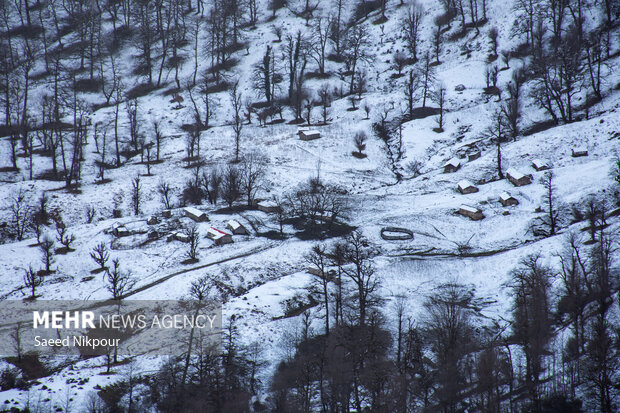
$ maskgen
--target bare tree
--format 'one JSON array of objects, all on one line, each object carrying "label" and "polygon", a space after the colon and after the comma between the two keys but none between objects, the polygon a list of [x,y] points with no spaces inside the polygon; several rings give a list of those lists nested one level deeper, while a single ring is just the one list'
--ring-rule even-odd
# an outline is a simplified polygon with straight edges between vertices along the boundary
[{"label": "bare tree", "polygon": [[253,204],[254,199],[258,190],[262,188],[264,178],[266,170],[265,166],[266,158],[262,155],[256,152],[252,152],[246,155],[245,155],[241,163],[241,189],[247,198],[247,204],[250,208]]},{"label": "bare tree", "polygon": [[567,343],[566,347],[567,354],[574,357],[578,364],[577,371],[579,371],[579,362],[580,356],[585,350],[585,319],[584,312],[588,304],[591,287],[589,279],[591,275],[587,255],[583,250],[579,240],[576,234],[570,234],[567,240],[563,251],[558,255],[560,260],[560,269],[559,276],[562,282],[562,293],[557,305],[559,314],[564,315],[568,315],[573,334],[574,344],[574,349],[571,349],[571,342]]},{"label": "bare tree", "polygon": [[105,243],[101,242],[95,246],[90,254],[91,258],[97,263],[102,271],[107,269],[106,264],[110,256]]},{"label": "bare tree", "polygon": [[494,26],[489,29],[488,36],[491,46],[492,55],[495,59],[498,55],[497,51],[498,47],[498,37],[499,33],[497,27]]},{"label": "bare tree", "polygon": [[444,110],[446,95],[446,89],[445,85],[441,84],[435,93],[434,98],[435,102],[439,105],[439,116],[437,120],[438,127],[437,127],[436,131],[441,132],[443,131],[444,119]]},{"label": "bare tree", "polygon": [[521,117],[521,86],[524,80],[523,70],[519,68],[513,71],[512,79],[507,86],[509,97],[503,104],[501,109],[511,133],[513,140],[515,141],[520,132],[519,124]]},{"label": "bare tree", "polygon": [[241,133],[243,128],[242,109],[242,94],[238,90],[238,81],[233,86],[230,95],[231,102],[233,110],[233,114],[232,125],[234,134],[235,144],[235,162],[239,162],[239,149],[240,145]]},{"label": "bare tree", "polygon": [[467,386],[465,355],[479,346],[477,334],[473,323],[480,305],[475,296],[473,290],[457,283],[448,283],[438,286],[425,303],[426,317],[424,328],[436,365],[436,376],[437,386],[436,395],[440,408],[447,412],[456,410],[459,395]]},{"label": "bare tree", "polygon": [[137,97],[133,99],[128,99],[126,102],[126,108],[127,118],[129,123],[129,127],[130,143],[133,147],[134,151],[138,152],[139,128],[140,124],[138,114],[138,102]]},{"label": "bare tree", "polygon": [[596,310],[594,319],[590,325],[588,339],[586,346],[586,376],[588,388],[596,395],[596,404],[599,411],[606,413],[613,413],[614,407],[613,378],[620,369],[620,364],[618,360],[618,350],[613,345],[613,333],[612,324],[609,319],[609,311],[612,305],[612,297],[614,293],[613,285],[618,283],[618,276],[614,269],[614,261],[617,250],[615,237],[610,234],[606,234],[604,226],[600,227],[599,240],[590,251],[590,259],[592,267],[592,290],[596,304]]},{"label": "bare tree", "polygon": [[67,226],[63,221],[61,216],[55,217],[55,223],[57,234],[57,239],[60,244],[64,246],[64,252],[74,251],[72,250],[71,245],[75,240],[75,235],[67,233]]},{"label": "bare tree", "polygon": [[325,74],[326,48],[329,35],[332,30],[332,20],[321,17],[315,20],[315,24],[310,47],[310,55],[317,64],[320,76]]},{"label": "bare tree", "polygon": [[496,110],[493,115],[491,125],[486,129],[485,134],[496,146],[496,161],[498,177],[500,179],[504,179],[504,175],[502,169],[502,160],[501,145],[506,139],[506,124],[504,116],[501,110]]},{"label": "bare tree", "polygon": [[253,79],[254,87],[263,93],[268,104],[272,101],[277,81],[276,76],[276,62],[274,58],[274,52],[271,46],[268,46],[262,60],[254,66]]},{"label": "bare tree", "polygon": [[441,26],[436,18],[435,25],[432,30],[432,43],[435,56],[435,64],[438,65],[441,63],[439,59],[442,47],[443,40],[443,36]]},{"label": "bare tree", "polygon": [[230,209],[232,207],[233,203],[238,200],[241,195],[241,178],[238,169],[231,165],[230,164],[223,175],[221,193],[222,197],[227,203]]},{"label": "bare tree", "polygon": [[516,341],[522,346],[526,361],[526,371],[525,378],[532,402],[540,409],[540,377],[544,369],[544,357],[548,350],[548,345],[553,334],[551,314],[551,303],[550,292],[552,271],[540,263],[540,257],[535,255],[526,257],[518,268],[513,271],[512,276],[514,303],[514,314],[513,331]]},{"label": "bare tree", "polygon": [[410,55],[410,59],[414,63],[418,60],[417,56],[421,23],[423,19],[424,11],[423,7],[418,0],[411,0],[407,7],[406,14],[401,23],[401,29],[404,34],[408,51]]},{"label": "bare tree", "polygon": [[307,37],[302,34],[301,29],[294,35],[287,35],[284,50],[284,57],[286,60],[289,80],[288,91],[288,97],[289,103],[295,111],[295,119],[299,120],[302,116],[302,109],[303,101],[306,96],[303,86],[305,79],[305,72],[309,57],[309,43]]},{"label": "bare tree", "polygon": [[25,287],[31,290],[31,299],[35,299],[36,296],[35,291],[37,287],[41,285],[42,279],[38,273],[34,271],[30,265],[29,268],[25,270],[24,281]]},{"label": "bare tree", "polygon": [[133,210],[135,215],[139,215],[140,211],[142,196],[142,186],[141,181],[139,175],[132,179],[132,188],[131,199]]},{"label": "bare tree", "polygon": [[43,238],[39,245],[39,249],[42,255],[41,260],[45,267],[46,273],[51,273],[51,265],[54,260],[54,241],[46,234]]},{"label": "bare tree", "polygon": [[201,114],[196,98],[194,96],[193,89],[195,85],[188,81],[186,87],[188,94],[194,110],[193,119],[194,117],[194,123],[193,128],[198,131],[207,127],[207,125],[202,121]]},{"label": "bare tree", "polygon": [[319,97],[319,101],[321,106],[321,110],[323,122],[326,126],[328,120],[329,112],[329,108],[331,107],[332,95],[330,89],[329,83],[324,83],[317,92]]},{"label": "bare tree", "polygon": [[363,154],[363,152],[366,148],[367,134],[363,131],[358,131],[354,136],[354,144],[357,150],[357,152],[360,156],[365,154]]},{"label": "bare tree", "polygon": [[156,161],[158,161],[159,163],[160,157],[160,149],[162,138],[162,134],[161,130],[160,121],[159,120],[155,120],[154,122],[153,120],[153,130],[155,139],[156,151]]},{"label": "bare tree", "polygon": [[165,209],[170,209],[171,207],[171,195],[172,189],[168,183],[164,181],[160,181],[157,188],[158,192],[160,195],[163,204]]},{"label": "bare tree", "polygon": [[189,239],[188,246],[188,250],[186,254],[189,259],[194,262],[198,261],[198,251],[200,239],[199,233],[196,225],[192,225],[186,230],[186,234]]},{"label": "bare tree", "polygon": [[146,149],[147,155],[146,163],[147,167],[147,176],[151,176],[151,153],[153,146],[153,142],[148,142],[144,144],[144,148]]},{"label": "bare tree", "polygon": [[429,51],[427,51],[424,56],[423,63],[421,69],[421,74],[420,78],[421,84],[423,90],[422,97],[422,107],[425,108],[427,98],[431,95],[431,91],[435,80],[434,69],[431,64]]},{"label": "bare tree", "polygon": [[9,208],[11,216],[11,220],[12,228],[15,238],[20,241],[23,239],[30,219],[30,212],[31,208],[29,204],[29,200],[27,198],[27,193],[21,188],[17,191],[12,193],[10,200],[10,204]]},{"label": "bare tree", "polygon": [[398,77],[402,75],[402,71],[405,66],[407,62],[407,58],[403,52],[399,50],[397,50],[392,54],[392,58],[393,68],[397,70]]},{"label": "bare tree", "polygon": [[370,44],[368,34],[364,25],[356,25],[348,30],[344,43],[344,49],[343,54],[347,68],[351,75],[349,87],[349,93],[354,94],[355,78],[360,63],[368,61],[370,57],[367,50]]},{"label": "bare tree", "polygon": [[322,297],[323,305],[325,309],[325,334],[328,335],[330,330],[330,314],[329,310],[330,290],[329,286],[331,281],[331,277],[327,270],[328,259],[325,245],[317,244],[312,247],[310,252],[305,257],[305,261],[311,266],[312,270],[308,271],[314,276],[312,281],[316,284],[312,290],[315,291]]},{"label": "bare tree", "polygon": [[309,98],[305,100],[305,104],[304,107],[306,110],[306,115],[307,125],[310,126],[311,124],[311,115],[314,104],[313,100],[310,98]]},{"label": "bare tree", "polygon": [[214,205],[217,203],[218,198],[220,195],[220,191],[222,180],[219,168],[215,167],[210,170],[208,174],[205,172],[203,175],[201,182],[204,190],[210,203]]},{"label": "bare tree", "polygon": [[560,223],[560,213],[558,209],[557,201],[555,193],[555,188],[553,182],[554,175],[552,171],[547,171],[541,179],[541,182],[545,190],[544,202],[545,206],[544,216],[538,218],[538,221],[549,229],[543,232],[547,236],[552,236],[556,234]]},{"label": "bare tree", "polygon": [[277,207],[276,212],[276,217],[279,227],[280,238],[284,237],[283,227],[285,221],[288,216],[288,212],[284,201],[279,196],[274,196],[273,200]]},{"label": "bare tree", "polygon": [[605,60],[605,47],[603,39],[603,34],[601,30],[593,30],[588,36],[585,42],[584,49],[586,54],[587,72],[587,79],[593,94],[598,99],[602,99],[601,88],[601,70],[606,65]]},{"label": "bare tree", "polygon": [[122,99],[124,92],[124,86],[119,78],[118,80],[115,80],[116,86],[114,92],[114,103],[115,107],[114,114],[114,130],[115,146],[116,166],[119,167],[121,166],[120,152],[119,139],[118,129],[119,117],[119,109]]},{"label": "bare tree", "polygon": [[364,103],[364,104],[362,108],[366,114],[366,120],[370,119],[369,117],[371,110],[370,105],[369,107],[368,103]]},{"label": "bare tree", "polygon": [[375,272],[372,260],[372,251],[368,244],[368,240],[358,230],[347,236],[346,241],[348,245],[347,254],[347,261],[351,263],[351,267],[344,267],[344,273],[353,281],[355,288],[355,292],[354,296],[357,302],[356,307],[358,314],[357,323],[362,326],[365,325],[367,315],[370,309],[377,303],[375,293],[379,285]]},{"label": "bare tree", "polygon": [[125,272],[120,269],[120,262],[118,258],[112,261],[113,267],[106,269],[105,278],[107,282],[106,289],[111,293],[114,300],[120,300],[127,291],[130,290],[133,285],[133,280],[131,279],[130,272]]}]

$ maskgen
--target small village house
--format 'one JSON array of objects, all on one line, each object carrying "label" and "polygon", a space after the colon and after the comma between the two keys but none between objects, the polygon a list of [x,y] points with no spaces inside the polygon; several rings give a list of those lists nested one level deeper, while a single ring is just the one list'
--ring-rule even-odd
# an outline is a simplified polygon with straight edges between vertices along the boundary
[{"label": "small village house", "polygon": [[506,173],[507,179],[515,186],[521,186],[531,184],[532,177],[528,175],[525,175],[518,171],[513,168],[509,168]]},{"label": "small village house", "polygon": [[130,231],[123,225],[121,224],[114,224],[112,232],[116,237],[122,237],[131,235]]},{"label": "small village house", "polygon": [[550,169],[548,163],[540,159],[534,159],[532,162],[532,164],[533,168],[537,171],[541,171]]},{"label": "small village house", "polygon": [[506,192],[502,192],[499,199],[500,203],[504,206],[508,206],[517,205],[519,204],[519,201],[510,194],[511,193]]},{"label": "small village house", "polygon": [[297,132],[300,138],[300,140],[307,141],[311,140],[318,139],[321,137],[320,132],[317,130],[305,130],[301,129]]},{"label": "small village house", "polygon": [[192,207],[187,207],[183,209],[184,211],[185,216],[190,218],[197,222],[205,222],[209,221],[208,216],[202,211],[201,211],[196,208]]},{"label": "small village house", "polygon": [[481,151],[478,149],[474,149],[469,152],[468,153],[468,161],[470,162],[477,159],[481,157]]},{"label": "small village house", "polygon": [[472,220],[476,221],[484,218],[484,216],[481,210],[471,206],[463,204],[463,206],[462,204],[457,212],[461,215],[468,217]]},{"label": "small village house", "polygon": [[587,148],[583,148],[579,147],[581,148],[573,148],[572,151],[572,157],[583,157],[588,156],[588,152]]},{"label": "small village house", "polygon": [[460,169],[461,164],[459,159],[455,157],[454,157],[444,164],[444,173],[451,173],[455,172],[459,169]]},{"label": "small village house", "polygon": [[228,229],[235,235],[248,235],[248,232],[246,228],[236,220],[229,220],[227,223],[227,229]]},{"label": "small village house", "polygon": [[268,213],[273,213],[278,212],[279,208],[279,207],[275,202],[271,201],[262,201],[257,203],[257,206],[258,210]]},{"label": "small village house", "polygon": [[179,241],[181,242],[188,243],[190,240],[190,238],[186,233],[182,232],[175,232],[173,236],[174,239]]},{"label": "small village house", "polygon": [[233,239],[231,234],[226,233],[220,230],[213,227],[210,227],[207,231],[207,238],[208,238],[214,241],[215,245],[219,245],[218,246],[226,244],[233,243]]},{"label": "small village house", "polygon": [[479,191],[479,189],[473,185],[470,181],[466,180],[462,180],[458,182],[458,190],[463,194],[467,194],[474,193]]}]

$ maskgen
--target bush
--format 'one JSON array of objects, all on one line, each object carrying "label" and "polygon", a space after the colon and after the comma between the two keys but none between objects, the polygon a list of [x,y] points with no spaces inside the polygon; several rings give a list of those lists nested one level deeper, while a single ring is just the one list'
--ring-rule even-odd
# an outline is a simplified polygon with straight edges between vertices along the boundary
[{"label": "bush", "polygon": [[185,187],[182,192],[182,197],[184,204],[194,204],[198,205],[202,204],[202,200],[204,197],[204,193],[199,183],[197,183],[193,180],[188,180]]},{"label": "bush", "polygon": [[21,376],[19,369],[11,366],[6,366],[0,373],[0,390],[4,391],[17,388],[22,389],[26,388],[26,383]]},{"label": "bush", "polygon": [[367,17],[371,13],[376,10],[380,9],[381,2],[377,0],[366,1],[362,0],[356,5],[352,20],[355,22],[363,19]]}]

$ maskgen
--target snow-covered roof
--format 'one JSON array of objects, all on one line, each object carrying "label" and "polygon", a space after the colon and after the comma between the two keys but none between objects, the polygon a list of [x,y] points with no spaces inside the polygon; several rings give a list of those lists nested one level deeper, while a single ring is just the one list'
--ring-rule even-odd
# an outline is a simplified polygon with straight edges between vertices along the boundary
[{"label": "snow-covered roof", "polygon": [[532,165],[537,169],[546,168],[550,167],[546,161],[539,159],[535,159],[532,161]]},{"label": "snow-covered roof", "polygon": [[510,193],[506,192],[502,192],[500,195],[500,199],[503,201],[506,201],[512,198],[514,198]]},{"label": "snow-covered roof", "polygon": [[262,201],[257,204],[257,205],[263,207],[269,208],[273,208],[279,206],[273,201]]},{"label": "snow-covered roof", "polygon": [[196,216],[200,216],[205,215],[205,212],[201,211],[196,208],[192,207],[185,207],[184,210],[187,213]]},{"label": "snow-covered roof", "polygon": [[458,182],[458,187],[462,189],[465,189],[471,187],[476,187],[469,181],[464,179]]},{"label": "snow-covered roof", "polygon": [[457,167],[460,166],[460,161],[458,158],[454,157],[445,163],[444,167],[449,166]]},{"label": "snow-covered roof", "polygon": [[480,211],[479,209],[465,204],[462,204],[459,209],[470,212],[475,213]]},{"label": "snow-covered roof", "polygon": [[228,226],[234,230],[236,230],[241,227],[241,225],[238,221],[234,220],[229,220],[227,223]]},{"label": "snow-covered roof", "polygon": [[182,241],[189,241],[189,237],[186,233],[182,232],[176,232],[174,235],[175,238]]},{"label": "snow-covered roof", "polygon": [[321,133],[317,130],[300,130],[300,132],[306,135],[316,135]]},{"label": "snow-covered roof", "polygon": [[517,180],[519,180],[525,177],[525,175],[513,168],[509,168],[507,171],[507,175],[508,175]]},{"label": "snow-covered roof", "polygon": [[221,238],[225,236],[230,236],[230,234],[228,234],[216,228],[212,227],[210,227],[207,231],[207,233],[208,237],[214,240],[216,240]]}]

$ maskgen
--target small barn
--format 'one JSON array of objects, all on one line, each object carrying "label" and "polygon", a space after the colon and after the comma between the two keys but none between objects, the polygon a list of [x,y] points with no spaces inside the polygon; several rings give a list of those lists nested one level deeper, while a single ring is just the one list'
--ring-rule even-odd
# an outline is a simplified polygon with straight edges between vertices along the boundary
[{"label": "small barn", "polygon": [[321,277],[325,274],[318,268],[314,267],[309,267],[308,266],[307,271],[309,274]]},{"label": "small barn", "polygon": [[525,175],[516,170],[512,168],[511,168],[507,170],[506,175],[508,180],[515,186],[521,186],[531,184],[531,180],[532,180],[531,176],[527,175]]},{"label": "small barn", "polygon": [[201,211],[196,208],[192,207],[187,207],[183,209],[184,211],[185,216],[190,218],[197,222],[205,222],[209,221],[208,216],[202,211]]},{"label": "small barn", "polygon": [[479,189],[473,185],[470,181],[466,180],[462,180],[458,182],[458,190],[463,194],[467,194],[474,193],[479,191]]},{"label": "small barn", "polygon": [[588,156],[588,152],[587,148],[573,148],[572,151],[572,157],[583,157]]},{"label": "small barn", "polygon": [[300,140],[307,141],[311,140],[318,139],[321,137],[320,132],[317,130],[305,130],[301,129],[297,132],[300,138]]},{"label": "small barn", "polygon": [[232,235],[224,232],[220,230],[213,227],[210,227],[207,232],[207,238],[208,238],[214,241],[215,245],[222,245],[226,244],[233,243]]},{"label": "small barn", "polygon": [[257,203],[257,206],[258,210],[268,213],[273,213],[278,212],[279,208],[279,207],[275,202],[271,201],[262,201]]},{"label": "small barn", "polygon": [[532,162],[532,167],[537,171],[541,171],[550,169],[550,167],[547,162],[540,159],[534,159]]},{"label": "small barn", "polygon": [[112,232],[114,236],[118,237],[122,237],[131,235],[131,233],[124,225],[120,224],[114,224]]},{"label": "small barn", "polygon": [[248,232],[246,228],[236,220],[229,220],[227,223],[227,229],[228,229],[235,235],[248,235]]},{"label": "small barn", "polygon": [[499,199],[500,203],[504,206],[508,206],[517,205],[519,204],[519,201],[510,194],[511,193],[506,192],[502,192]]},{"label": "small barn", "polygon": [[476,221],[484,218],[484,216],[481,210],[477,208],[467,205],[463,204],[463,206],[462,204],[457,212],[461,215],[468,217],[472,220]]},{"label": "small barn", "polygon": [[454,157],[444,164],[444,173],[451,173],[455,172],[460,169],[461,164],[459,159],[455,157]]},{"label": "small barn", "polygon": [[185,242],[186,243],[190,241],[190,238],[186,233],[182,232],[177,232],[173,234],[173,238],[181,242]]},{"label": "small barn", "polygon": [[478,149],[474,149],[467,153],[468,159],[469,163],[470,162],[477,159],[481,157],[481,151]]}]

